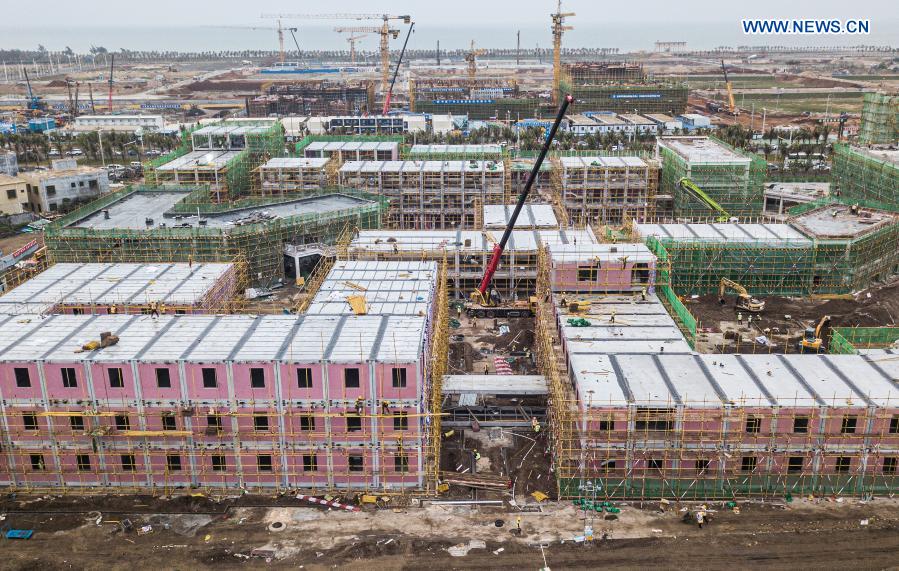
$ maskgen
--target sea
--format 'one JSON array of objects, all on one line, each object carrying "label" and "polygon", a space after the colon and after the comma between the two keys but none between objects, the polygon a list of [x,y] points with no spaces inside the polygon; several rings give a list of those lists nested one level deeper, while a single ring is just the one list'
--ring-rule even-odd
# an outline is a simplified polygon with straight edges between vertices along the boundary
[{"label": "sea", "polygon": [[[91,46],[101,46],[110,51],[137,50],[196,52],[232,50],[278,50],[276,30],[205,26],[142,27],[124,26],[90,27],[38,27],[29,23],[21,26],[0,25],[0,49],[36,49],[39,44],[56,53],[68,47],[78,53],[87,53]],[[873,21],[870,35],[804,36],[745,36],[738,21],[725,22],[580,24],[566,34],[563,45],[567,48],[618,48],[620,52],[653,51],[655,41],[686,41],[689,50],[706,50],[723,46],[760,45],[807,46],[860,45],[899,46],[899,20]],[[479,48],[514,48],[518,31],[522,50],[552,48],[549,22],[544,26],[499,26],[490,24],[452,27],[417,24],[409,43],[409,49],[434,49],[439,40],[441,50],[467,49],[473,39]],[[286,33],[285,48],[295,52],[297,43],[302,50],[347,50],[346,35],[335,33],[332,25],[304,25],[300,23],[295,42],[290,34]],[[357,42],[357,49],[373,52],[378,49],[378,38],[374,33]],[[249,21],[246,26],[260,26],[259,21]],[[399,49],[402,36],[391,44]]]}]

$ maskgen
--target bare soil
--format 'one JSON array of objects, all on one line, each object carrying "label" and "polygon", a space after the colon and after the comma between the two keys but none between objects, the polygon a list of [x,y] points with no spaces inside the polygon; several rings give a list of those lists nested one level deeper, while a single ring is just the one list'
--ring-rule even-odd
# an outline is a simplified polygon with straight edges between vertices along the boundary
[{"label": "bare soil", "polygon": [[[686,305],[698,320],[703,339],[709,339],[700,349],[709,352],[747,353],[760,352],[788,353],[796,351],[796,344],[802,337],[806,327],[814,328],[824,316],[830,316],[830,320],[821,331],[826,347],[831,327],[878,326],[895,326],[899,317],[899,279],[889,283],[871,288],[856,294],[852,299],[819,299],[764,296],[765,310],[762,314],[752,316],[752,324],[748,322],[749,314],[742,312],[742,323],[738,322],[739,312],[734,307],[734,297],[729,295],[724,305],[720,304],[716,293],[685,300]],[[772,340],[775,346],[761,346],[753,342],[755,338],[763,335]]]},{"label": "bare soil", "polygon": [[[5,569],[120,569],[149,568],[182,569],[283,568],[326,569],[336,567],[351,569],[533,569],[547,564],[552,569],[720,567],[781,569],[896,568],[896,553],[899,548],[899,501],[879,498],[871,502],[799,499],[787,505],[740,502],[738,514],[718,502],[708,505],[715,519],[702,529],[683,523],[679,506],[673,503],[661,512],[657,503],[617,503],[622,511],[612,520],[578,510],[568,502],[545,502],[540,505],[519,495],[518,503],[534,509],[522,512],[511,506],[481,508],[427,504],[423,507],[370,508],[354,513],[310,507],[289,496],[277,499],[252,496],[220,501],[176,498],[124,498],[118,501],[96,498],[67,498],[64,502],[19,496],[3,500],[4,525],[36,532],[30,540],[3,540]],[[575,542],[589,524],[598,538],[605,534],[608,539],[591,542]],[[452,546],[472,546],[464,556],[453,557],[447,550]],[[103,511],[103,505],[131,506],[128,512]],[[129,519],[134,528],[126,533],[119,522]],[[522,535],[511,533],[521,517]],[[271,531],[270,524],[282,523],[281,531]],[[153,528],[147,533],[138,532],[146,524]]]}]

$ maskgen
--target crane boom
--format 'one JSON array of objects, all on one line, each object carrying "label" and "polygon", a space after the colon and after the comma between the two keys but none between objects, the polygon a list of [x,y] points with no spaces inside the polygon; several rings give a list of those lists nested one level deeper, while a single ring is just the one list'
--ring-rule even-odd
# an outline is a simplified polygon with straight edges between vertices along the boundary
[{"label": "crane boom", "polygon": [[411,22],[401,51],[390,84],[389,88],[386,93],[385,100],[382,112],[383,115],[387,115],[389,111],[392,93],[396,80],[405,52],[408,42],[414,27],[414,22]]},{"label": "crane boom", "polygon": [[726,89],[727,90],[728,98],[729,112],[734,116],[738,115],[737,109],[735,104],[735,100],[733,92],[732,84],[728,77],[727,70],[723,58],[721,61],[721,66],[723,71]]},{"label": "crane boom", "polygon": [[479,286],[476,291],[472,293],[472,298],[483,300],[495,272],[498,266],[504,250],[513,230],[518,217],[524,205],[542,164],[548,152],[557,131],[564,117],[569,105],[573,100],[570,94],[564,97],[558,111],[557,115],[544,144],[530,173],[506,228],[500,241],[494,246],[492,255]]},{"label": "crane boom", "polygon": [[680,179],[679,186],[688,193],[708,207],[719,214],[718,221],[723,222],[729,221],[731,215],[721,205],[706,193],[689,178],[685,177]]}]

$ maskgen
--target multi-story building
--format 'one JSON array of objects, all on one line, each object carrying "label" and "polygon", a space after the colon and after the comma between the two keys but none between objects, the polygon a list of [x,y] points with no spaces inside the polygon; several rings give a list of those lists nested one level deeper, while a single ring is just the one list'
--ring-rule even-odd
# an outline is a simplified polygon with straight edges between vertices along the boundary
[{"label": "multi-story building", "polygon": [[109,192],[109,178],[106,170],[92,167],[79,167],[73,159],[61,159],[54,162],[51,171],[34,171],[21,175],[25,179],[28,198],[28,210],[36,214],[66,211],[78,205],[88,202],[101,195]]},{"label": "multi-story building", "polygon": [[29,206],[27,190],[27,183],[23,178],[8,175],[0,173],[0,215],[13,215],[20,214],[30,209]]}]

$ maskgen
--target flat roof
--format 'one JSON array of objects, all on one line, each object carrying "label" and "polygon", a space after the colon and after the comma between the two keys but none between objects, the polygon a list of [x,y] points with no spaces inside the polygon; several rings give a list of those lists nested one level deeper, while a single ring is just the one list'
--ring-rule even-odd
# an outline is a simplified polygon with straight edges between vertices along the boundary
[{"label": "flat roof", "polygon": [[642,158],[635,156],[614,156],[610,157],[592,156],[587,157],[581,156],[573,156],[571,157],[560,157],[560,162],[564,168],[616,168],[629,167],[644,168],[648,165]]},{"label": "flat roof", "polygon": [[662,240],[671,240],[685,242],[756,242],[773,246],[791,245],[801,247],[811,247],[812,241],[787,223],[743,224],[720,223],[708,224],[689,224],[673,223],[671,224],[636,224],[635,228],[638,235],[644,238],[654,236]]},{"label": "flat roof", "polygon": [[[369,204],[372,201],[341,194],[333,194],[303,198],[291,201],[277,202],[265,205],[217,214],[202,215],[199,219],[196,214],[166,216],[173,206],[189,194],[188,192],[151,191],[153,192],[134,192],[70,225],[70,227],[102,230],[117,229],[148,230],[163,227],[177,227],[181,225],[199,227],[199,220],[206,220],[205,227],[229,229],[245,222],[261,222],[273,219],[281,219],[306,214],[331,212]],[[105,218],[104,211],[108,211],[109,217]],[[148,226],[147,219],[152,219],[152,223]]]},{"label": "flat roof", "polygon": [[[156,168],[156,170],[161,171],[192,170],[219,170],[225,166],[244,151],[201,150],[189,152],[166,163]],[[200,133],[198,131],[193,134]]]},{"label": "flat roof", "polygon": [[692,163],[717,164],[737,164],[750,165],[750,159],[736,152],[719,142],[708,137],[662,137],[658,139],[658,146],[667,148]]},{"label": "flat roof", "polygon": [[867,209],[860,209],[857,213],[853,213],[849,205],[832,204],[815,209],[794,217],[790,218],[790,223],[809,237],[821,239],[847,239],[856,238],[896,223],[899,219],[896,215],[883,211],[878,211]]},{"label": "flat roof", "polygon": [[391,151],[398,148],[399,142],[383,142],[367,141],[363,142],[347,141],[313,141],[302,150],[322,151],[320,150],[331,151],[335,151],[380,150]]},{"label": "flat roof", "polygon": [[269,159],[266,163],[260,166],[261,169],[296,168],[311,168],[322,169],[330,162],[331,158],[317,158],[295,157],[279,157]]},{"label": "flat roof", "polygon": [[222,125],[218,124],[216,125],[209,125],[193,131],[191,135],[222,135],[237,134],[262,133],[269,130],[271,126],[263,125],[258,125],[236,124],[232,125],[226,124]]},{"label": "flat roof", "polygon": [[[363,230],[354,238],[349,247],[352,250],[360,250],[376,252],[387,252],[402,251],[413,252],[443,249],[470,252],[491,252],[502,235],[498,232],[467,230]],[[583,244],[597,243],[591,229],[577,229],[575,230],[516,230],[512,232],[506,250],[511,251],[536,251],[539,243],[545,245],[574,243]]]},{"label": "flat roof", "polygon": [[442,394],[460,394],[471,393],[489,395],[541,395],[548,394],[548,387],[545,377],[538,375],[446,375],[443,380],[442,387]]},{"label": "flat roof", "polygon": [[[39,359],[52,362],[98,361],[103,362],[178,362],[279,361],[309,363],[329,362],[342,363],[416,363],[424,353],[426,319],[418,316],[406,316],[232,315],[163,315],[156,319],[146,315],[119,315],[56,315],[42,318],[38,316],[0,316],[0,362],[29,362]],[[97,340],[103,331],[110,331],[120,337],[116,345],[91,351],[79,351],[86,341]]]},{"label": "flat roof", "polygon": [[354,295],[365,297],[368,315],[430,315],[437,285],[437,263],[433,261],[341,261],[336,262],[327,275],[306,312],[311,315],[350,315],[355,314],[347,301],[348,296]]},{"label": "flat roof", "polygon": [[856,152],[878,160],[884,161],[890,163],[895,166],[899,166],[899,149],[891,148],[875,148],[855,147],[851,147],[852,150]]},{"label": "flat roof", "polygon": [[503,163],[499,161],[471,160],[451,160],[447,161],[433,160],[425,160],[421,161],[346,161],[339,171],[344,173],[365,172],[431,172],[435,173],[444,172],[488,172],[501,173],[505,170]]},{"label": "flat roof", "polygon": [[764,195],[776,197],[808,202],[829,196],[831,184],[828,182],[779,182],[774,181],[765,183]]},{"label": "flat roof", "polygon": [[625,259],[629,262],[644,263],[652,263],[656,261],[656,257],[644,243],[622,243],[618,244],[566,244],[554,245],[550,247],[552,263],[591,262],[595,261],[608,262],[618,262]]},{"label": "flat roof", "polygon": [[440,145],[434,144],[430,145],[422,144],[417,144],[412,146],[409,152],[411,155],[420,154],[502,154],[503,148],[500,144],[468,144]]},{"label": "flat roof", "polygon": [[176,305],[192,305],[200,303],[204,297],[233,266],[229,263],[174,264],[100,263],[58,263],[0,297],[0,313],[6,313],[7,308],[12,309],[21,304],[83,304],[113,305],[146,304],[156,301]]},{"label": "flat roof", "polygon": [[[559,224],[551,204],[525,204],[516,222],[516,227],[529,228],[558,228]],[[516,205],[484,205],[483,210],[484,228],[505,228],[508,224]]]}]

